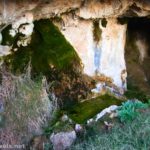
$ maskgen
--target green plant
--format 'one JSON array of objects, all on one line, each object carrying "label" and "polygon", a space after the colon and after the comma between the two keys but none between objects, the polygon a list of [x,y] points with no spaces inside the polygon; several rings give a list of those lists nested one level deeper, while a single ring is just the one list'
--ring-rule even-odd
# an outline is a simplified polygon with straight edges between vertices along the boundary
[{"label": "green plant", "polygon": [[104,129],[101,121],[96,123],[97,124],[92,124],[92,133],[95,129],[94,134],[86,135],[84,139],[81,140],[76,142],[72,147],[71,150],[148,150],[150,147],[150,141],[149,143],[150,137],[150,111],[148,108],[147,111],[140,113],[142,114],[131,122],[133,123],[129,122],[124,123],[126,124],[122,124],[116,120],[118,119],[114,120],[114,126],[109,130]]},{"label": "green plant", "polygon": [[102,32],[99,26],[99,20],[94,20],[93,25],[93,38],[95,42],[99,42],[101,40],[101,36]]},{"label": "green plant", "polygon": [[59,123],[59,120],[62,115],[62,112],[60,110],[56,110],[53,114],[53,117],[51,121],[50,119],[50,121],[46,127],[44,129],[44,135],[48,136],[52,133],[55,128]]},{"label": "green plant", "polygon": [[17,34],[16,37],[12,38],[9,34],[9,30],[11,29],[11,26],[9,26],[3,30],[2,34],[3,38],[2,45],[12,45],[13,49],[17,47],[18,50],[5,58],[5,60],[9,65],[14,72],[21,73],[30,60],[31,60],[32,70],[36,73],[42,73],[48,75],[50,74],[51,68],[56,68],[59,70],[68,70],[68,68],[73,68],[74,66],[79,69],[80,68],[80,59],[77,54],[75,50],[71,45],[65,38],[63,34],[60,32],[59,28],[55,26],[51,20],[47,19],[43,19],[34,22],[34,31],[31,37],[31,42],[28,46],[24,47],[22,46],[18,47],[17,44],[18,40],[22,36]]},{"label": "green plant", "polygon": [[130,121],[137,117],[139,114],[138,109],[143,109],[148,107],[148,104],[145,104],[140,101],[136,101],[138,100],[134,101],[129,100],[125,102],[118,108],[117,112],[119,119],[120,117],[121,122]]},{"label": "green plant", "polygon": [[74,124],[68,120],[64,121],[62,121],[62,119],[63,111],[58,110],[53,116],[52,121],[51,119],[49,123],[44,129],[44,133],[42,133],[48,137],[54,132],[58,133],[57,132],[65,131],[69,131],[73,129],[73,126]]}]

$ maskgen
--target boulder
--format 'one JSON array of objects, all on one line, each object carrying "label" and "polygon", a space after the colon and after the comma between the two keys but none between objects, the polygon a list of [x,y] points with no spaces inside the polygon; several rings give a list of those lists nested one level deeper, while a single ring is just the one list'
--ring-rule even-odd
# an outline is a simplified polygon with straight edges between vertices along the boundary
[{"label": "boulder", "polygon": [[62,132],[54,134],[54,132],[50,137],[50,141],[52,142],[53,148],[55,150],[64,150],[70,147],[76,139],[76,135],[75,131],[71,131],[67,132]]}]

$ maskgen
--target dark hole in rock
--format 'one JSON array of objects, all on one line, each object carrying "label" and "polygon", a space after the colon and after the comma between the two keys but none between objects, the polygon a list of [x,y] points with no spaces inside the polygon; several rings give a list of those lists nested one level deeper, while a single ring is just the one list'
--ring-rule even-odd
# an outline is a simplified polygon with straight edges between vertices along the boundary
[{"label": "dark hole in rock", "polygon": [[106,18],[103,18],[101,22],[102,26],[106,28],[107,24],[107,22]]},{"label": "dark hole in rock", "polygon": [[150,19],[146,17],[143,18],[127,18],[128,22],[127,33],[126,46],[125,51],[125,55],[127,67],[128,79],[127,77],[128,90],[126,93],[129,98],[138,98],[142,100],[147,100],[147,94],[149,98],[150,92],[150,43]]}]

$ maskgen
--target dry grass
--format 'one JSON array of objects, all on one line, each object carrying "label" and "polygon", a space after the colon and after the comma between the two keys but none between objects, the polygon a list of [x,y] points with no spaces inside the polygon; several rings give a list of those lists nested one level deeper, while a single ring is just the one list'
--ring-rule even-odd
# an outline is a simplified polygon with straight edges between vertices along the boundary
[{"label": "dry grass", "polygon": [[71,149],[72,150],[149,150],[150,148],[150,109],[146,109],[148,110],[143,110],[138,117],[131,122],[126,122],[126,124],[122,124],[119,122],[115,122],[115,123],[111,130],[110,128],[109,130],[103,127],[99,124],[92,125],[91,129],[87,132],[90,132],[90,135],[88,135],[83,139],[75,144]]},{"label": "dry grass", "polygon": [[46,91],[46,80],[45,78],[39,79],[35,81],[31,80],[30,75],[30,71],[28,70],[27,69],[26,74],[23,74],[19,76],[15,76],[11,73],[2,68],[1,70],[2,78],[2,82],[0,88],[0,100],[4,105],[4,111],[2,115],[4,116],[5,120],[3,127],[0,128],[0,140],[1,138],[0,144],[17,144],[26,143],[35,135],[43,134],[42,133],[42,127],[47,125],[47,123],[52,117],[53,112],[56,108],[56,102],[52,101],[49,100],[48,95]]}]

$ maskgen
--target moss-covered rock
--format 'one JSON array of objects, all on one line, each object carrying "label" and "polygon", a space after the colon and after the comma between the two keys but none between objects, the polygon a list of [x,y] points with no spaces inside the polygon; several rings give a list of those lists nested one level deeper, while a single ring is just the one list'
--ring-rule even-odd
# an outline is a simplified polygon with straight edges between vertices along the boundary
[{"label": "moss-covered rock", "polygon": [[[36,62],[36,60],[32,63],[34,63],[34,66],[39,66],[35,64],[37,63],[40,64],[44,63],[48,65],[48,66],[53,65],[58,68],[60,69],[64,68],[69,67],[75,63],[80,61],[74,49],[70,44],[60,32],[59,30],[51,21],[47,20],[42,20],[35,22],[35,31],[37,31],[38,32],[40,37],[42,37],[40,40],[36,41],[37,40],[35,36],[34,40],[38,43],[31,46],[35,51],[35,56],[33,56],[34,59],[38,59]],[[41,57],[38,57],[39,56]]]},{"label": "moss-covered rock", "polygon": [[45,74],[49,73],[50,68],[56,68],[60,70],[63,69],[67,69],[76,65],[80,66],[80,60],[74,49],[61,33],[57,27],[52,23],[52,21],[51,21],[47,19],[43,20],[35,21],[34,24],[35,25],[33,34],[32,35],[31,43],[28,46],[24,47],[22,46],[18,47],[17,45],[17,41],[21,35],[17,38],[9,40],[5,38],[9,35],[8,34],[10,27],[6,29],[5,30],[3,34],[4,38],[3,40],[3,44],[7,44],[7,40],[8,41],[12,44],[13,44],[13,49],[18,48],[17,52],[15,52],[10,56],[7,57],[6,62],[9,64],[11,64],[11,68],[16,71],[19,70],[23,71],[22,70],[27,64],[31,59],[31,64],[34,71],[35,72],[41,72]]},{"label": "moss-covered rock", "polygon": [[69,114],[69,117],[74,121],[81,124],[86,122],[89,119],[93,117],[98,113],[104,109],[112,105],[119,105],[124,101],[119,99],[118,99],[110,95],[106,94],[106,95],[99,96],[99,97],[88,100],[81,103],[79,103],[76,105],[72,107],[71,106],[69,110],[67,110]]},{"label": "moss-covered rock", "polygon": [[80,72],[82,69],[80,65],[80,59],[74,49],[71,45],[65,38],[59,30],[53,23],[51,20],[45,19],[44,20],[34,21],[34,31],[31,38],[31,43],[27,46],[22,46],[18,47],[17,42],[23,35],[19,35],[15,41],[14,41],[12,50],[19,49],[13,52],[13,54],[6,57],[4,62],[12,69],[15,74],[19,74],[25,70],[29,62],[30,62],[32,69],[32,77],[42,74],[46,76],[49,82],[51,82],[51,86],[49,90],[54,93],[59,100],[61,99],[60,105],[64,107],[64,105],[69,105],[73,102],[74,103],[80,98],[86,98],[87,94],[90,90],[89,84]]}]

